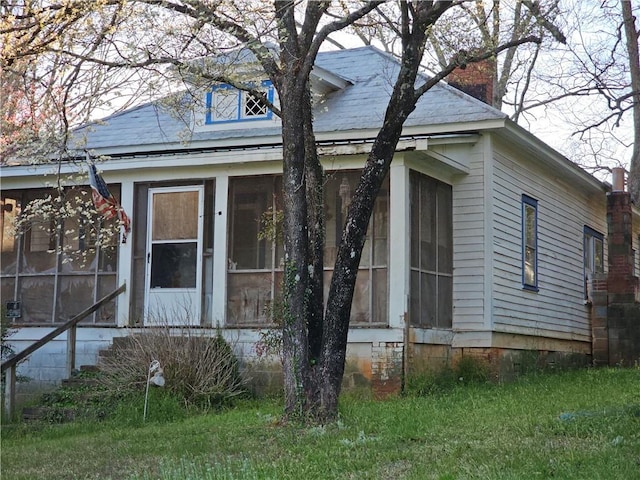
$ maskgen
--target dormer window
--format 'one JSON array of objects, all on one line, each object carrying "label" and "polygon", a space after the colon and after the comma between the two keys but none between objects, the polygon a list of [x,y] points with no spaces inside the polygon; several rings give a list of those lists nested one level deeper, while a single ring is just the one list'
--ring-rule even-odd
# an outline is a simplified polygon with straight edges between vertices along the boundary
[{"label": "dormer window", "polygon": [[[251,93],[239,90],[229,85],[218,85],[208,92],[206,98],[206,113],[205,124],[213,124],[261,120],[267,120],[272,118],[272,112],[255,97]],[[264,92],[269,102],[273,102],[274,96],[274,89],[270,80],[261,82],[260,90]]]}]

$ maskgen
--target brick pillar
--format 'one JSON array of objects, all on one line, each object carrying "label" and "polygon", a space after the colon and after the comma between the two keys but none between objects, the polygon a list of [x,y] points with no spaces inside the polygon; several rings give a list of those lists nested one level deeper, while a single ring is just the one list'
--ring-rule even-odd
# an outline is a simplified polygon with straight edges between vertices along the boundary
[{"label": "brick pillar", "polygon": [[634,259],[632,247],[632,215],[630,193],[622,191],[613,191],[607,195],[608,248],[608,303],[634,303],[637,278],[633,276],[633,263]]},{"label": "brick pillar", "polygon": [[609,343],[608,320],[608,311],[607,274],[595,274],[592,279],[591,290],[592,307],[590,312],[591,316],[592,342],[592,354],[593,364],[596,366],[609,364]]}]

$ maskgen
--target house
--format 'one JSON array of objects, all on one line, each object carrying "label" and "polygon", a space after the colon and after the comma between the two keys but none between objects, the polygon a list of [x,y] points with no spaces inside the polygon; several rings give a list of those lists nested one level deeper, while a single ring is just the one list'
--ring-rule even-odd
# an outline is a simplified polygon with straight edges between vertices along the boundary
[{"label": "house", "polygon": [[[360,267],[352,310],[346,381],[366,380],[381,391],[398,389],[403,370],[442,364],[460,355],[475,355],[511,369],[522,351],[545,352],[553,362],[565,357],[591,358],[592,336],[591,278],[607,270],[607,186],[571,162],[496,109],[442,82],[425,94],[406,123],[386,184],[377,198]],[[85,320],[77,333],[79,364],[95,362],[98,351],[110,344],[112,338],[149,325],[173,323],[211,331],[222,327],[246,362],[253,360],[261,329],[272,327],[271,306],[278,297],[284,255],[279,240],[259,234],[280,209],[282,147],[278,118],[248,94],[221,84],[202,93],[202,104],[185,120],[155,104],[142,105],[77,130],[76,141],[96,156],[109,156],[99,167],[112,192],[132,219],[132,231],[126,243],[113,242],[96,252],[90,235],[63,235],[68,228],[83,230],[79,219],[61,229],[60,238],[36,226],[19,238],[13,238],[10,225],[29,200],[46,195],[51,166],[2,166],[2,300],[20,302],[14,323],[19,329],[12,339],[18,351],[125,282],[126,292]],[[315,130],[326,173],[326,278],[330,277],[342,222],[364,160],[382,120],[397,61],[371,47],[320,53],[311,79],[315,97]],[[40,383],[57,381],[65,375],[65,335],[33,354],[20,370]],[[78,166],[70,162],[62,167],[71,188]],[[67,246],[63,260],[50,252],[59,240]],[[278,101],[269,81],[260,84],[269,98]],[[639,251],[637,220],[631,247]],[[73,187],[87,191],[86,184]]]}]

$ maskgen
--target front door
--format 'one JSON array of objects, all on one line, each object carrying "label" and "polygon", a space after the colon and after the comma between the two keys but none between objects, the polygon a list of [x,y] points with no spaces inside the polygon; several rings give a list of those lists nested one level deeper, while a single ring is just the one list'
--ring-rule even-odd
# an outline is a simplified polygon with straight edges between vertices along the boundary
[{"label": "front door", "polygon": [[145,325],[199,325],[201,312],[202,281],[203,189],[200,185],[191,187],[170,187],[149,189],[149,199],[146,278]]}]

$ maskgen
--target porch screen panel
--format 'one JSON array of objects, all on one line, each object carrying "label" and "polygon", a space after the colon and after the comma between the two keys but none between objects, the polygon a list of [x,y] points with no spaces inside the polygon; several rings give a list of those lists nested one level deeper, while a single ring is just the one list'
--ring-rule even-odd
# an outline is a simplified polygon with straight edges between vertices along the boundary
[{"label": "porch screen panel", "polygon": [[228,241],[229,258],[228,259],[227,320],[230,325],[245,326],[270,324],[274,322],[273,311],[270,307],[276,299],[279,291],[284,263],[284,255],[280,233],[281,227],[278,213],[282,211],[282,184],[280,176],[234,178],[230,180],[230,190],[229,213],[230,225]]},{"label": "porch screen panel", "polygon": [[[9,195],[0,197],[0,209],[2,214],[0,218],[1,223],[0,228],[1,241],[0,244],[1,248],[0,253],[0,268],[2,274],[15,274],[17,267],[17,262],[18,258],[16,252],[18,245],[18,239],[15,234],[14,223],[16,221],[21,205],[21,200],[20,196],[13,196]],[[10,297],[2,297],[5,298],[13,298],[13,292]]]},{"label": "porch screen panel", "polygon": [[[95,324],[113,324],[117,322],[116,313],[116,299],[114,299],[102,306],[95,314]],[[117,279],[115,275],[103,275],[98,277],[97,294],[97,299],[99,299],[114,291],[117,287]]]},{"label": "porch screen panel", "polygon": [[[96,288],[95,281],[95,276],[88,276],[60,275],[58,278],[58,285],[56,301],[56,317],[63,319],[69,319],[89,307],[94,303],[94,293]],[[90,315],[88,323],[91,323],[91,317]],[[83,323],[87,323],[86,318]]]},{"label": "porch screen panel", "polygon": [[55,276],[51,275],[43,276],[29,275],[31,276],[20,276],[18,298],[21,302],[22,310],[22,316],[18,321],[22,324],[50,324],[54,319],[53,312],[55,307],[54,298]]},{"label": "porch screen panel", "polygon": [[[56,269],[56,225],[51,220],[44,216],[38,215],[34,215],[27,228],[22,238],[23,255],[20,261],[20,271],[24,273],[37,273],[54,274]],[[50,191],[28,191],[25,196],[25,200],[24,204],[40,199],[54,193]]]},{"label": "porch screen panel", "polygon": [[[388,177],[383,184],[374,205],[361,257],[351,310],[350,324],[354,326],[364,326],[388,323],[388,271],[387,267],[389,242],[389,182]],[[325,302],[328,295],[328,289],[349,207],[360,178],[360,171],[337,171],[328,173],[325,185],[325,220],[326,240],[324,253],[325,267]]]},{"label": "porch screen panel", "polygon": [[[2,302],[15,300],[21,302],[21,316],[14,320],[16,324],[45,325],[64,322],[98,300],[98,286],[104,278],[109,278],[111,284],[116,284],[118,241],[114,220],[107,221],[91,210],[90,187],[64,188],[61,194],[70,215],[43,215],[38,207],[34,209],[36,214],[30,216],[30,221],[19,237],[14,235],[12,223],[30,202],[58,196],[58,192],[50,189],[33,189],[2,192],[1,200],[3,206],[1,267]],[[109,185],[110,191],[118,199],[120,191],[119,185]],[[95,315],[89,315],[83,323],[95,323]]]},{"label": "porch screen panel", "polygon": [[410,216],[411,220],[410,247],[411,268],[410,283],[410,321],[413,326],[428,328],[452,328],[452,283],[453,277],[452,212],[452,186],[414,171],[410,171]]},{"label": "porch screen panel", "polygon": [[[280,230],[278,214],[282,209],[281,176],[263,177],[233,178],[230,183],[229,219],[230,217],[228,272],[228,303],[227,318],[230,325],[259,325],[272,322],[270,305],[278,300],[284,260],[282,242],[278,235],[275,241],[263,233],[273,225],[277,225],[276,231]],[[350,321],[354,325],[386,324],[388,320],[388,246],[389,184],[386,180],[376,201],[368,229],[355,288]],[[325,184],[325,222],[326,240],[324,254],[324,287],[326,300],[342,231],[351,199],[359,181],[360,173],[356,171],[327,172]]]},{"label": "porch screen panel", "polygon": [[134,204],[132,228],[133,229],[132,242],[133,257],[132,262],[131,302],[129,314],[129,323],[131,326],[141,324],[144,316],[145,288],[145,275],[147,254],[146,250],[147,246],[148,200],[148,196],[149,184],[143,183],[139,183],[134,186]]}]

